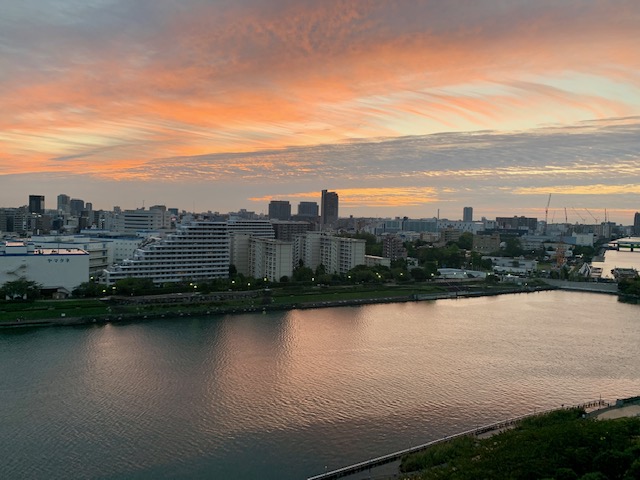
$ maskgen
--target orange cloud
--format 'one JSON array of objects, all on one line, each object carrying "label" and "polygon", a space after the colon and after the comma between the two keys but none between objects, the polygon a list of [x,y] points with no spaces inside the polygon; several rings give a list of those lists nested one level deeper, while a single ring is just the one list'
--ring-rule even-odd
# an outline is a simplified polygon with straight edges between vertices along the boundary
[{"label": "orange cloud", "polygon": [[[336,190],[339,196],[340,205],[348,207],[359,207],[363,206],[378,207],[410,207],[423,205],[434,202],[438,200],[437,193],[434,188],[422,187],[382,187],[380,188],[360,188],[340,189]],[[313,201],[318,200],[318,191],[310,192],[287,194],[275,196],[252,197],[249,201],[263,203],[273,200],[284,200],[288,199],[308,201]]]},{"label": "orange cloud", "polygon": [[573,195],[617,195],[640,194],[640,185],[636,184],[610,185],[604,184],[594,184],[590,185],[567,185],[540,187],[518,188],[512,192],[519,195],[542,194]]},{"label": "orange cloud", "polygon": [[[640,9],[635,2],[619,2],[614,9],[606,2],[549,4],[542,7],[479,8],[470,3],[463,12],[448,4],[435,7],[428,2],[302,2],[270,2],[263,6],[216,5],[200,3],[173,11],[158,10],[159,22],[103,42],[83,37],[82,31],[43,28],[41,34],[52,46],[40,45],[31,65],[9,70],[0,83],[4,115],[0,115],[1,173],[49,171],[60,166],[51,159],[68,157],[67,164],[86,173],[122,178],[153,159],[260,150],[341,142],[352,139],[478,129],[518,130],[542,123],[572,123],[579,119],[631,115],[640,112],[640,94],[631,97],[586,86],[581,94],[551,84],[554,78],[586,73],[632,90],[640,85],[637,21]],[[135,179],[152,178],[139,171]]]}]

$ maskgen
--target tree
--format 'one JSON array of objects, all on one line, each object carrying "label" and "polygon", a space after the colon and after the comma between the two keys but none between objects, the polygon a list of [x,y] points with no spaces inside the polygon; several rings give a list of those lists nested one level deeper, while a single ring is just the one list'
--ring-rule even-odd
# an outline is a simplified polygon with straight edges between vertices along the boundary
[{"label": "tree", "polygon": [[104,291],[105,287],[95,282],[84,282],[79,285],[73,290],[72,294],[76,297],[87,298],[96,297],[104,295]]},{"label": "tree", "polygon": [[308,267],[300,266],[293,269],[292,277],[293,281],[298,282],[305,282],[309,281],[313,278],[314,274],[313,270]]},{"label": "tree", "polygon": [[505,246],[504,253],[507,256],[511,257],[515,257],[523,255],[524,251],[521,247],[521,243],[519,237],[508,237],[505,242]]},{"label": "tree", "polygon": [[315,274],[316,276],[320,276],[326,274],[326,268],[323,264],[319,264],[316,268],[315,270]]},{"label": "tree", "polygon": [[42,286],[36,282],[30,281],[23,277],[22,277],[17,280],[5,282],[0,289],[0,293],[3,298],[10,300],[23,300],[32,301],[38,299],[41,294],[41,290]]},{"label": "tree", "polygon": [[129,277],[117,281],[115,284],[115,293],[122,295],[142,295],[150,293],[154,290],[155,286],[152,279],[148,278],[139,278]]},{"label": "tree", "polygon": [[621,280],[618,284],[618,291],[623,294],[634,295],[640,295],[640,278],[636,278],[634,279],[627,279]]},{"label": "tree", "polygon": [[424,268],[420,268],[416,267],[411,269],[410,274],[413,279],[419,282],[425,281],[427,277],[427,273],[426,273]]},{"label": "tree", "polygon": [[470,232],[465,232],[460,235],[460,236],[457,242],[455,242],[459,247],[460,249],[471,250],[473,246],[473,234]]},{"label": "tree", "polygon": [[233,264],[231,264],[230,263],[228,272],[229,278],[234,278],[237,274],[237,267]]}]

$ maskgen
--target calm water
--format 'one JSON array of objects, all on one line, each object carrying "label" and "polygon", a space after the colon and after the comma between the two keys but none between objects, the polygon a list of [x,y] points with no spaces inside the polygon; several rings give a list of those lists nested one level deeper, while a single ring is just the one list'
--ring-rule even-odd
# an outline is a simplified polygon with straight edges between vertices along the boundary
[{"label": "calm water", "polygon": [[[625,249],[619,251],[613,250],[605,251],[604,262],[592,262],[592,266],[596,267],[600,267],[604,270],[602,274],[603,278],[614,278],[611,270],[617,267],[622,268],[634,268],[640,272],[640,251],[636,250],[632,251]],[[640,238],[634,237],[631,239],[635,241],[640,241]]]},{"label": "calm water", "polygon": [[419,303],[299,311],[277,314],[166,321],[102,327],[30,329],[0,332],[0,478],[184,478],[297,479],[430,440],[468,428],[531,411],[599,398],[610,400],[640,394],[640,306],[621,304],[611,296],[562,292],[543,292],[496,297]]}]

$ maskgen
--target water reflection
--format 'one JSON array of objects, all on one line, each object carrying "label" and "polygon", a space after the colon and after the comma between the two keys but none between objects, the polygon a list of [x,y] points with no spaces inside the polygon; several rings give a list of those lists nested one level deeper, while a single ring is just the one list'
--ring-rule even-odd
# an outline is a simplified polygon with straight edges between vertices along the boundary
[{"label": "water reflection", "polygon": [[616,297],[566,292],[545,292],[495,297],[206,318],[180,319],[77,329],[41,329],[28,335],[0,334],[0,441],[7,460],[0,468],[0,478],[130,477],[145,478],[300,478],[332,468],[447,435],[457,431],[539,409],[602,397],[606,399],[635,395],[640,384],[640,325],[637,306],[618,303]]}]

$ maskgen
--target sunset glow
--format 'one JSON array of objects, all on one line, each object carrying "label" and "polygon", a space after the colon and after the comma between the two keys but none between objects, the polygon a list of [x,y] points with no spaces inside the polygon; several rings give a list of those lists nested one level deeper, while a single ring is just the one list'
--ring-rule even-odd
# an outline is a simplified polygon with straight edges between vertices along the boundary
[{"label": "sunset glow", "polygon": [[21,206],[30,194],[46,194],[49,207],[59,192],[92,201],[96,208],[161,203],[180,208],[225,211],[243,208],[264,212],[269,199],[318,200],[322,187],[340,192],[341,214],[433,217],[438,209],[452,218],[460,218],[463,205],[473,205],[480,216],[540,213],[550,192],[566,198],[566,205],[611,209],[613,220],[629,224],[626,211],[640,210],[640,3],[634,0],[505,2],[489,0],[421,1],[265,1],[75,0],[0,0],[0,205]]}]

